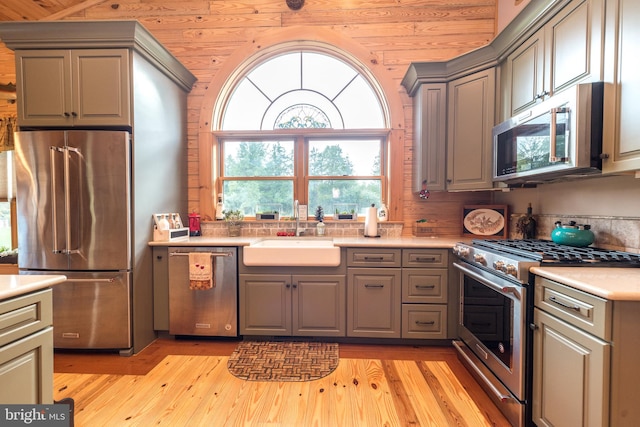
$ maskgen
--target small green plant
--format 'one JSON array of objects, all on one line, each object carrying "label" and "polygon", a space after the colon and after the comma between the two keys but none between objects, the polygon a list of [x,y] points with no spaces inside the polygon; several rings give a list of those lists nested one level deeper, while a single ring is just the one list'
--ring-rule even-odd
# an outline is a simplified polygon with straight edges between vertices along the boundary
[{"label": "small green plant", "polygon": [[324,217],[324,211],[321,205],[316,208],[315,215],[315,219],[318,221],[322,221]]},{"label": "small green plant", "polygon": [[240,210],[224,210],[223,212],[224,216],[224,220],[232,224],[236,224],[240,222],[244,219],[244,216]]}]

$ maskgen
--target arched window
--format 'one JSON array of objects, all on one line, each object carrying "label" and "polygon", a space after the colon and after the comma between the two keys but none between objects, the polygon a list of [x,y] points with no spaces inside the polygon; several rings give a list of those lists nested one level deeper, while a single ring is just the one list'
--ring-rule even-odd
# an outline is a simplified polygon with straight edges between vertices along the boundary
[{"label": "arched window", "polygon": [[318,206],[322,206],[326,217],[340,213],[361,213],[372,204],[381,205],[386,189],[386,151],[389,128],[384,100],[374,81],[359,64],[328,52],[296,49],[285,52],[249,66],[244,74],[237,79],[224,106],[220,111],[219,130],[215,131],[220,152],[219,176],[226,209],[240,209],[246,217],[276,211],[283,217],[291,216],[294,199],[308,206],[309,216],[313,216]]}]

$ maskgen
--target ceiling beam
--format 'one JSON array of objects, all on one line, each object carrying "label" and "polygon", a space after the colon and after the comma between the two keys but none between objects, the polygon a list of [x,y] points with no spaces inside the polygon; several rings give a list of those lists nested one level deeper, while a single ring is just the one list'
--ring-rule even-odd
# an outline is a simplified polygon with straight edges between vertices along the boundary
[{"label": "ceiling beam", "polygon": [[103,3],[108,0],[85,0],[85,1],[58,12],[52,14],[46,17],[39,19],[40,21],[58,20],[63,18],[74,14],[93,6]]}]

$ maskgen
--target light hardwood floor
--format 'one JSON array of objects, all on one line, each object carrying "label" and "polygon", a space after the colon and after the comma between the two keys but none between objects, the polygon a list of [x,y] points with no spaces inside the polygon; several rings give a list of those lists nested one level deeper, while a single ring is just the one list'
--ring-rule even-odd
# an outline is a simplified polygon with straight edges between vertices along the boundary
[{"label": "light hardwood floor", "polygon": [[238,342],[160,338],[138,354],[128,358],[112,354],[92,354],[57,351],[54,358],[54,400],[72,397],[75,402],[75,426],[359,426],[510,426],[506,420],[457,359],[451,347],[366,345],[340,344],[340,363],[333,373],[319,380],[304,382],[254,382],[241,380],[228,373],[226,362]]}]

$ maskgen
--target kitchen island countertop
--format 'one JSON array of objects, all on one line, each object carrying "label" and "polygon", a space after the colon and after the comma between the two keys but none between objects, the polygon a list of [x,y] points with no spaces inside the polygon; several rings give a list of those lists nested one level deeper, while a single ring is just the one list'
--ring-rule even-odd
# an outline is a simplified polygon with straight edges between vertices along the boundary
[{"label": "kitchen island countertop", "polygon": [[537,275],[566,285],[574,288],[609,300],[617,301],[640,301],[640,268],[587,267],[532,267],[531,272]]},{"label": "kitchen island countertop", "polygon": [[[374,247],[387,248],[391,247],[402,248],[452,248],[456,242],[465,241],[469,242],[471,239],[467,237],[414,237],[410,236],[402,237],[387,237],[379,238],[330,236],[320,237],[310,236],[308,237],[299,237],[305,239],[332,239],[336,246],[345,247]],[[185,241],[176,241],[148,242],[152,246],[247,246],[255,242],[266,239],[292,239],[295,237],[264,236],[256,237],[242,236],[240,237],[191,237]]]},{"label": "kitchen island countertop", "polygon": [[67,279],[65,275],[0,275],[0,301],[10,298],[26,294],[50,287],[63,282]]}]

